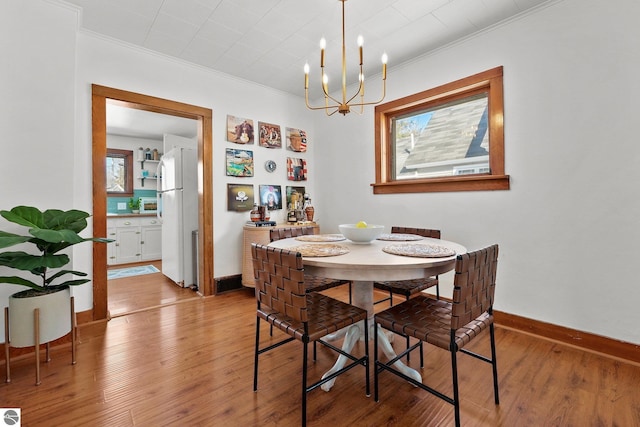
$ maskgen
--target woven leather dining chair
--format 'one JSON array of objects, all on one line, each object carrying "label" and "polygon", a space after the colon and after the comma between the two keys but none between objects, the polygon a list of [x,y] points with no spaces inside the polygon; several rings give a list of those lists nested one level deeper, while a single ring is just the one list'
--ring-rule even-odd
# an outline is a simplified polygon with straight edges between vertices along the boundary
[{"label": "woven leather dining chair", "polygon": [[[493,310],[498,251],[498,245],[493,245],[486,248],[457,256],[455,269],[453,299],[451,303],[424,296],[412,298],[375,315],[375,324],[399,334],[413,336],[421,341],[414,345],[395,358],[385,363],[378,360],[378,341],[375,333],[374,346],[375,359],[374,370],[374,384],[375,402],[379,401],[379,373],[385,370],[395,374],[414,385],[454,405],[455,425],[460,426],[460,405],[458,385],[457,360],[456,356],[459,351],[491,364],[493,369],[494,398],[496,406],[499,402]],[[451,352],[451,358],[453,389],[453,397],[448,396],[397,371],[391,364],[416,348],[420,348],[422,366],[422,341]],[[488,327],[490,335],[491,358],[469,351],[463,348]]]},{"label": "woven leather dining chair", "polygon": [[[304,271],[301,253],[261,245],[253,243],[251,248],[255,282],[257,311],[253,390],[257,392],[258,378],[258,365],[259,355],[274,349],[293,340],[297,340],[303,343],[302,366],[302,425],[306,426],[307,393],[359,364],[365,367],[366,396],[370,396],[368,338],[367,311],[321,294],[306,291]],[[307,383],[308,346],[310,342],[322,344],[351,360],[341,369],[332,374],[309,385]],[[322,340],[325,335],[330,334],[350,325],[356,328],[359,321],[364,321],[364,356],[358,358]],[[261,319],[290,336],[280,341],[260,348],[260,325]]]},{"label": "woven leather dining chair", "polygon": [[[391,306],[393,306],[393,293],[397,294],[404,295],[406,300],[428,288],[435,287],[437,300],[439,297],[439,282],[438,275],[434,277],[423,278],[417,279],[389,281],[374,281],[374,287],[380,290],[387,291],[390,295],[373,303],[376,304],[389,301]],[[425,237],[440,239],[441,235],[440,230],[433,229],[415,228],[392,226],[391,233],[396,233],[413,234]],[[407,335],[406,340],[406,347],[410,348],[410,339]],[[410,361],[410,353],[407,353],[407,361]]]},{"label": "woven leather dining chair", "polygon": [[[345,285],[349,285],[349,303],[352,304],[351,293],[351,281],[345,280],[323,278],[305,273],[305,284],[307,292],[318,292],[339,286]],[[315,230],[313,226],[303,226],[299,227],[294,227],[272,228],[270,231],[270,241],[272,242],[277,240],[305,235],[311,235],[315,234]]]},{"label": "woven leather dining chair", "polygon": [[[412,296],[424,290],[435,286],[437,299],[439,299],[439,283],[437,275],[436,277],[425,278],[409,280],[387,281],[374,281],[374,287],[381,290],[389,292],[389,296],[375,302],[377,304],[386,301],[390,301],[390,306],[393,306],[393,293],[397,294],[404,295],[407,300]],[[391,233],[399,233],[420,235],[420,236],[440,239],[441,235],[440,230],[431,229],[415,228],[392,226]]]}]

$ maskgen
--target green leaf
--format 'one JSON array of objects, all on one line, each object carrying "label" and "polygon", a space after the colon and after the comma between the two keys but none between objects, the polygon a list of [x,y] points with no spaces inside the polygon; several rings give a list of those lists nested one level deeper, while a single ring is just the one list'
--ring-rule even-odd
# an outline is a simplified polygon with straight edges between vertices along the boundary
[{"label": "green leaf", "polygon": [[57,230],[67,229],[77,233],[83,230],[87,227],[87,223],[86,219],[91,215],[86,212],[78,210],[61,211],[51,209],[53,210],[48,210],[43,213],[44,221],[45,226],[40,228],[47,228]]},{"label": "green leaf", "polygon": [[33,228],[28,231],[35,237],[49,243],[57,243],[66,242],[74,244],[86,241],[81,237],[74,231],[67,229],[59,230],[43,229]]},{"label": "green leaf", "polygon": [[56,287],[69,286],[77,286],[85,283],[90,282],[90,279],[76,279],[78,280],[73,280],[64,282],[58,285],[56,285]]},{"label": "green leaf", "polygon": [[0,213],[4,218],[11,222],[28,227],[41,228],[45,226],[45,223],[43,217],[43,213],[38,209],[34,207],[24,206],[18,206],[13,208],[9,211],[3,210]]},{"label": "green leaf", "polygon": [[52,276],[47,278],[46,283],[48,285],[53,282],[57,278],[66,274],[70,274],[83,277],[88,275],[87,274],[87,273],[77,271],[65,270],[61,270]]},{"label": "green leaf", "polygon": [[12,277],[0,277],[0,283],[5,283],[26,286],[35,289],[36,289],[40,290],[44,288],[26,279],[24,279],[20,277],[14,276],[10,276]]},{"label": "green leaf", "polygon": [[31,237],[24,236],[20,236],[15,234],[9,233],[0,230],[0,248],[4,248],[29,241]]},{"label": "green leaf", "polygon": [[67,264],[70,260],[67,254],[49,255],[45,255],[41,256],[37,255],[29,254],[25,252],[17,251],[19,252],[5,252],[0,254],[0,265],[6,266],[25,271],[32,271],[40,269],[44,267],[49,268],[59,268]]}]

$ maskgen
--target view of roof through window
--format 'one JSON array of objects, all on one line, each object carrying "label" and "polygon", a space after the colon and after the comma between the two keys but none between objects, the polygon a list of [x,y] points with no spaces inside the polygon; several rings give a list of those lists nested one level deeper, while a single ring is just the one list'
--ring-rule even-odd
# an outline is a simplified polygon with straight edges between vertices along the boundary
[{"label": "view of roof through window", "polygon": [[395,153],[395,180],[485,173],[489,172],[488,98],[486,93],[480,93],[451,103],[397,118],[393,124],[393,130]]}]

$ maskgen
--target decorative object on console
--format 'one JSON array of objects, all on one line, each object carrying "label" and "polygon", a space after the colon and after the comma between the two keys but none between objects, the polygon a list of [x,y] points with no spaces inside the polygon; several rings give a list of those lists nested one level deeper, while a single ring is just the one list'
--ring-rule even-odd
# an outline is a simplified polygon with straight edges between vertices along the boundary
[{"label": "decorative object on console", "polygon": [[313,221],[313,220],[315,209],[312,205],[310,196],[307,192],[304,195],[304,206],[303,210],[306,216],[306,220],[309,221]]}]

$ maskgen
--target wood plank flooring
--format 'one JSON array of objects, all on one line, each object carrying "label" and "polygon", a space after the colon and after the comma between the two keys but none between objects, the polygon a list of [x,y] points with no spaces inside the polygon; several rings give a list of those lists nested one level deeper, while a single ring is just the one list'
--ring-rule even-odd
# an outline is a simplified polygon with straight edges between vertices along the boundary
[{"label": "wood plank flooring", "polygon": [[[192,298],[198,298],[197,293],[188,288],[181,288],[161,273],[154,273],[117,279],[108,280],[108,309],[112,318],[138,311],[170,304]],[[162,261],[148,261],[133,264],[110,266],[108,270],[134,266],[151,265],[162,271]]]},{"label": "wood plank flooring", "polygon": [[[23,426],[296,426],[300,420],[301,346],[296,341],[260,357],[259,392],[252,392],[255,301],[251,289],[205,298],[197,298],[113,318],[106,324],[86,325],[80,328],[77,364],[72,366],[69,346],[54,348],[51,362],[41,364],[42,385],[34,386],[35,375],[32,357],[21,357],[12,362],[12,384],[0,383],[0,407],[21,407]],[[640,366],[592,353],[497,326],[496,330],[501,404],[494,406],[490,366],[465,355],[459,355],[461,414],[463,426],[640,426]],[[317,388],[307,396],[309,426],[453,426],[453,406],[388,374],[381,374],[381,399],[379,403],[364,394],[364,370],[358,367],[339,377],[333,389],[327,393]],[[450,357],[447,352],[427,346],[424,370],[417,367],[418,357],[412,358],[411,365],[422,373],[425,383],[451,393]],[[318,362],[311,364],[310,379],[318,378],[334,363],[335,357],[326,349],[319,347]],[[488,352],[489,340],[487,333],[472,346],[475,350]],[[328,291],[332,296],[347,300],[346,290],[338,288]],[[261,340],[270,342],[267,325],[262,326]],[[361,355],[364,343],[358,342],[354,351]],[[403,348],[404,340],[396,339],[394,345]]]}]

